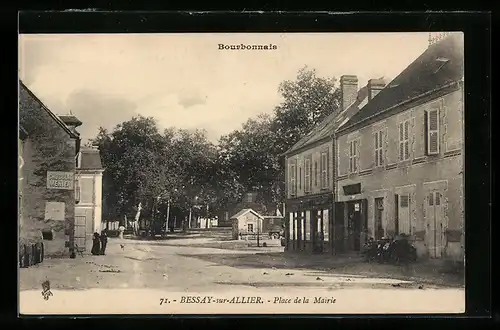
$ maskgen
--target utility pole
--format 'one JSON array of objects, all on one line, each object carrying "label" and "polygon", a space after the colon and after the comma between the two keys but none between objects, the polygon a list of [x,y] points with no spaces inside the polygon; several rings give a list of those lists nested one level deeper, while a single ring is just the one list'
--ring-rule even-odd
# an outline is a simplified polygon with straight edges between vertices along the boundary
[{"label": "utility pole", "polygon": [[260,233],[260,219],[257,219],[257,247],[260,247],[260,239],[259,241]]}]

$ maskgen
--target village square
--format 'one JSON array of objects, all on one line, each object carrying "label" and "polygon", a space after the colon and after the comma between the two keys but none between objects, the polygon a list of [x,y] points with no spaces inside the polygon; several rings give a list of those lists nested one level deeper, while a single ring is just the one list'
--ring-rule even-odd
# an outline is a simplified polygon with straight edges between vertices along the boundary
[{"label": "village square", "polygon": [[[419,42],[393,72],[376,66],[390,66],[389,52],[339,56],[336,61],[318,60],[328,53],[296,59],[285,76],[272,68],[293,54],[283,35],[262,42],[274,49],[259,53],[255,35],[246,41],[199,36],[200,44],[213,49],[212,67],[190,52],[170,52],[149,36],[118,37],[110,36],[39,38],[30,35],[21,44],[19,95],[19,284],[21,313],[51,313],[50,302],[73,298],[83,303],[65,307],[68,314],[144,313],[144,309],[125,306],[132,301],[144,301],[154,293],[157,305],[175,305],[178,313],[200,313],[200,305],[246,305],[249,312],[287,313],[286,306],[306,300],[323,313],[379,313],[385,309],[399,313],[461,312],[465,307],[464,258],[464,54],[462,33],[401,33],[402,37],[371,34],[358,40]],[[81,91],[63,82],[64,70],[52,72],[66,98],[59,98],[44,75],[50,67],[50,50],[61,43],[60,61],[74,55],[70,69],[80,73]],[[97,93],[105,79],[124,95],[142,92],[134,101],[114,98],[112,92]],[[185,39],[165,36],[165,43],[177,43],[175,49],[185,49]],[[102,79],[85,73],[91,66],[94,72],[110,70]],[[264,71],[254,59],[272,58]],[[220,45],[247,45],[233,50],[219,50]],[[199,74],[180,69],[184,60]],[[218,78],[223,66],[232,80]],[[73,54],[84,50],[90,53],[85,60]],[[132,44],[129,57],[115,55],[126,53],[129,40]],[[94,304],[91,293],[106,298]],[[145,66],[136,69],[131,61],[140,60]],[[326,39],[318,42],[317,51],[324,50]],[[155,63],[169,63],[165,73]],[[117,51],[107,62],[103,59],[108,52]],[[209,314],[218,312],[213,307],[204,307]],[[141,47],[158,50],[139,53]],[[168,90],[178,93],[174,101]],[[101,53],[93,58],[91,49]]]}]

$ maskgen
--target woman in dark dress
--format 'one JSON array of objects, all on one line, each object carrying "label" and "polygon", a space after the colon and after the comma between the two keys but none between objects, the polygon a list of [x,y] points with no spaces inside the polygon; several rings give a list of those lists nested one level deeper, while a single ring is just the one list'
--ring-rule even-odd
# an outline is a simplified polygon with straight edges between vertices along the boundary
[{"label": "woman in dark dress", "polygon": [[107,244],[107,239],[108,241],[106,230],[103,230],[101,233],[100,237],[101,243],[101,248],[100,253],[101,255],[105,255],[105,252]]},{"label": "woman in dark dress", "polygon": [[93,241],[93,243],[91,251],[92,255],[99,255],[101,248],[100,236],[99,235],[96,231],[94,234]]}]

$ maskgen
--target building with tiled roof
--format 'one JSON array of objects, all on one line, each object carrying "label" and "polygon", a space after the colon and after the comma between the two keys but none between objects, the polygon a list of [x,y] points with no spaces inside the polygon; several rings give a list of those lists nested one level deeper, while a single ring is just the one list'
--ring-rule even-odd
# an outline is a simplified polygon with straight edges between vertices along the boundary
[{"label": "building with tiled roof", "polygon": [[78,132],[70,127],[47,107],[42,102],[21,80],[19,86],[19,137],[18,142],[19,172],[19,258],[21,267],[27,267],[42,261],[44,257],[66,256],[75,258],[74,240],[75,210],[75,191],[74,187],[75,163],[75,156],[78,152],[80,141]]},{"label": "building with tiled roof", "polygon": [[358,112],[336,131],[337,167],[336,179],[335,228],[340,234],[336,235],[338,249],[359,251],[367,235],[374,237],[406,235],[414,242],[419,257],[442,258],[463,261],[464,251],[464,196],[463,184],[464,130],[463,114],[464,110],[464,46],[462,33],[451,33],[432,45],[395,78]]},{"label": "building with tiled roof", "polygon": [[343,75],[340,80],[340,109],[330,114],[308,134],[301,139],[285,153],[286,198],[286,211],[285,218],[289,224],[286,233],[287,242],[286,251],[302,251],[332,253],[333,249],[331,242],[332,233],[330,223],[333,200],[336,153],[334,148],[335,134],[336,129],[344,124],[362,108],[383,88],[385,84],[382,78],[370,80],[368,84],[358,90],[358,78],[354,75]]}]

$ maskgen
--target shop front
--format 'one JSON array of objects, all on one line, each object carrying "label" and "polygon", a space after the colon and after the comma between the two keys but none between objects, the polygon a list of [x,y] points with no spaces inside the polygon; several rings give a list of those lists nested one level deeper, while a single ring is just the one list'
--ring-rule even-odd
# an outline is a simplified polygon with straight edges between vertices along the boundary
[{"label": "shop front", "polygon": [[336,218],[335,225],[337,234],[335,238],[338,251],[347,252],[360,252],[369,234],[368,215],[368,199],[361,195],[361,184],[353,184],[355,185],[344,186],[341,201],[337,202],[335,206],[336,212]]},{"label": "shop front", "polygon": [[287,243],[285,247],[285,251],[301,252],[319,254],[328,253],[332,253],[331,238],[333,237],[331,231],[333,194],[329,193],[319,195],[309,196],[293,199],[289,199],[286,204],[287,216],[286,226],[287,232]]}]

